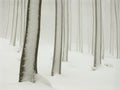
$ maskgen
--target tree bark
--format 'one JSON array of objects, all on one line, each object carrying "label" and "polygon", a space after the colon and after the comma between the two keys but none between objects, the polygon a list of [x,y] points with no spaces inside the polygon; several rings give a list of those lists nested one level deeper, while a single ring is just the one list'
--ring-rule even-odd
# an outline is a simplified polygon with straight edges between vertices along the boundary
[{"label": "tree bark", "polygon": [[38,48],[39,44],[40,30],[40,26],[41,12],[41,8],[42,0],[28,0],[27,13],[26,26],[26,30],[24,42],[23,50],[22,54],[20,67],[19,82],[29,81],[31,82],[35,82],[35,76],[37,73],[37,60]]}]

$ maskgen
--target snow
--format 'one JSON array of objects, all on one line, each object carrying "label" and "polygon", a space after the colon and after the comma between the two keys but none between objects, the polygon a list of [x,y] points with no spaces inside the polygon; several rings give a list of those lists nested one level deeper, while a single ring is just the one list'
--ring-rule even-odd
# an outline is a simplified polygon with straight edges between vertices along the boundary
[{"label": "snow", "polygon": [[0,39],[0,61],[1,59],[0,68],[0,90],[44,90],[119,90],[120,88],[119,84],[120,82],[119,76],[120,74],[120,60],[118,60],[113,57],[109,57],[105,58],[102,62],[104,63],[96,70],[94,71],[92,70],[93,60],[93,56],[87,53],[86,55],[86,53],[80,54],[82,53],[71,51],[73,52],[69,52],[69,62],[63,62],[62,65],[62,74],[60,75],[56,75],[52,77],[50,71],[51,73],[51,67],[53,51],[53,45],[44,44],[41,44],[39,51],[39,56],[38,67],[40,75],[37,75],[36,80],[37,78],[37,82],[35,83],[26,82],[22,83],[18,83],[19,66],[20,62],[20,53],[17,52],[17,48],[10,45],[9,45],[8,41],[4,39]]}]

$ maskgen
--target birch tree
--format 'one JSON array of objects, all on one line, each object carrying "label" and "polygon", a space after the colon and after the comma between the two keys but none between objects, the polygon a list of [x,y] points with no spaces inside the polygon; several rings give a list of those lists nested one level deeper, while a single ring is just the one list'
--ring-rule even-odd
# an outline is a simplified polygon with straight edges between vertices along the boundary
[{"label": "birch tree", "polygon": [[30,81],[30,82],[34,82],[35,80],[35,76],[38,72],[37,71],[37,58],[38,48],[39,42],[40,30],[40,26],[41,10],[41,6],[42,0],[28,0],[27,13],[26,26],[26,30],[24,43],[23,50],[22,54],[20,67],[19,82]]}]

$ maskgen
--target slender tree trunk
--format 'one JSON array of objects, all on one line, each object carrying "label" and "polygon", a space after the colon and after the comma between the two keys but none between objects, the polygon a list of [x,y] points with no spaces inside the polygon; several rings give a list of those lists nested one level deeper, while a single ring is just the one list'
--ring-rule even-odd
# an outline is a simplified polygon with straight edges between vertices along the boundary
[{"label": "slender tree trunk", "polygon": [[19,9],[19,0],[17,0],[16,5],[16,14],[15,23],[15,27],[13,35],[13,39],[12,43],[14,47],[16,43],[16,40],[17,36],[16,38],[18,27],[18,15],[19,11],[18,13]]},{"label": "slender tree trunk", "polygon": [[69,50],[73,49],[72,48],[72,14],[71,7],[72,9],[71,4],[71,0],[69,0]]},{"label": "slender tree trunk", "polygon": [[10,42],[14,47],[16,43],[16,38],[18,25],[18,16],[19,4],[19,0],[16,1],[16,0],[14,2],[15,7],[14,5],[13,12],[13,21],[12,26],[11,39],[10,38],[11,42]]},{"label": "slender tree trunk", "polygon": [[81,2],[82,1],[78,0],[78,33],[77,44],[78,52],[79,50],[82,54],[83,50],[83,35],[82,37],[83,34],[82,30],[81,26],[82,28],[81,22],[81,18],[82,20],[81,15]]},{"label": "slender tree trunk", "polygon": [[16,6],[15,8],[16,4],[16,0],[14,0],[13,3],[13,8],[12,21],[12,27],[10,39],[10,43],[12,43],[12,39],[14,30],[14,26],[15,18],[15,10]]},{"label": "slender tree trunk", "polygon": [[101,44],[102,46],[101,42],[102,44],[101,40],[102,42],[101,38],[102,40],[101,35],[102,37],[101,30],[102,30],[101,25],[101,0],[95,0],[95,18],[96,16],[95,21],[95,47],[94,60],[94,67],[96,67],[100,66],[101,62]]},{"label": "slender tree trunk", "polygon": [[120,0],[117,0],[118,8],[117,12],[118,10],[118,24],[119,22],[118,29],[118,59],[120,59],[120,10],[119,12],[120,8]]},{"label": "slender tree trunk", "polygon": [[101,56],[103,60],[104,58],[104,52],[105,54],[104,45],[104,34],[102,22],[103,17],[102,16],[102,0],[100,3],[100,17],[101,21],[100,22],[101,26],[100,24],[101,28],[100,26],[101,30]]},{"label": "slender tree trunk", "polygon": [[105,52],[104,41],[104,33],[103,28],[101,33],[103,34],[101,35],[102,37],[101,36],[102,40],[101,43],[102,41],[101,50],[102,48],[101,56],[103,60],[105,56]]},{"label": "slender tree trunk", "polygon": [[[62,38],[62,59],[63,61],[68,61],[68,48],[70,47],[68,45],[69,45],[69,5],[68,4],[69,4],[69,1],[67,0],[61,2],[63,2],[63,5],[62,5],[63,7],[62,7],[62,16],[61,18],[63,23],[62,25],[66,27],[63,27],[63,30],[62,31],[64,32],[62,33],[63,35],[62,36],[64,37]],[[63,24],[64,24],[64,25]]]},{"label": "slender tree trunk", "polygon": [[20,11],[21,15],[20,17],[21,19],[20,25],[21,23],[20,29],[21,27],[20,31],[19,42],[19,50],[21,50],[22,44],[22,33],[24,29],[23,27],[24,23],[23,24],[24,16],[24,12],[23,14],[24,8],[24,0],[19,0],[21,1],[20,8],[21,13]]},{"label": "slender tree trunk", "polygon": [[24,45],[22,54],[20,67],[19,82],[29,81],[31,82],[35,82],[35,76],[37,73],[37,56],[39,43],[40,29],[40,24],[41,12],[41,8],[42,0],[28,0],[27,15],[26,26],[26,30],[24,42]]},{"label": "slender tree trunk", "polygon": [[113,46],[112,47],[113,41],[113,36],[112,38],[113,34],[112,36],[113,32],[113,8],[112,10],[113,6],[112,4],[114,3],[112,1],[114,0],[111,0],[110,4],[111,8],[110,7],[111,11],[110,12],[111,18],[110,31],[110,52],[109,50],[110,54],[113,52],[112,48]]},{"label": "slender tree trunk", "polygon": [[66,44],[67,42],[66,47],[66,61],[68,61],[68,57],[69,45],[69,36],[70,26],[69,13],[69,0],[67,0],[67,26],[66,39]]},{"label": "slender tree trunk", "polygon": [[93,25],[92,38],[92,53],[94,56],[94,51],[95,47],[94,49],[95,45],[95,4],[94,0],[92,0],[92,4],[93,14]]},{"label": "slender tree trunk", "polygon": [[54,53],[53,60],[52,71],[51,75],[53,76],[55,74],[61,74],[61,68],[62,54],[62,32],[63,34],[62,29],[62,23],[61,25],[62,21],[61,17],[62,13],[62,0],[55,0],[55,34],[54,49]]},{"label": "slender tree trunk", "polygon": [[63,32],[62,33],[62,61],[64,61],[64,57],[65,53],[64,55],[65,45],[65,29],[66,31],[65,24],[66,26],[65,21],[65,10],[66,12],[65,7],[65,0],[62,0],[61,3],[61,21],[62,19],[61,23],[62,21],[61,26]]},{"label": "slender tree trunk", "polygon": [[116,44],[117,56],[117,58],[120,58],[120,57],[119,53],[120,55],[119,46],[120,48],[119,43],[119,39],[120,41],[119,36],[119,25],[118,24],[119,20],[118,13],[119,15],[118,7],[117,2],[118,4],[117,0],[114,0],[115,12],[116,24],[116,41],[117,39]]},{"label": "slender tree trunk", "polygon": [[[116,25],[117,24],[113,21],[116,21],[116,13],[115,9],[116,5],[115,7],[115,1],[113,0],[111,0],[111,20],[110,33],[110,54],[113,55],[114,55],[116,48],[115,47],[116,43],[115,43],[117,40],[115,39],[118,39],[114,36],[116,36],[116,30],[115,29],[117,29]],[[115,27],[116,27],[116,28],[115,28]],[[116,40],[116,41],[115,41],[115,40]]]},{"label": "slender tree trunk", "polygon": [[77,41],[77,46],[78,52],[79,50],[81,53],[80,47],[81,49],[80,43],[81,45],[81,36],[80,32],[81,34],[80,30],[81,32],[80,26],[81,28],[80,19],[81,19],[80,16],[80,0],[78,0],[78,28],[77,39],[76,37]]}]

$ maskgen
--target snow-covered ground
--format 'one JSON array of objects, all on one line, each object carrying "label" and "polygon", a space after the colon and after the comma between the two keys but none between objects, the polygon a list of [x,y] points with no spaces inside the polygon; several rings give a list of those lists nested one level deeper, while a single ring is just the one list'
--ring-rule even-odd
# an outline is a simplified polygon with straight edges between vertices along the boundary
[{"label": "snow-covered ground", "polygon": [[69,62],[63,62],[62,65],[62,74],[60,75],[51,76],[51,70],[53,50],[53,45],[44,44],[40,44],[38,61],[38,65],[39,73],[37,82],[35,83],[26,82],[22,83],[18,83],[19,70],[20,60],[20,53],[17,52],[17,48],[16,47],[12,47],[7,40],[3,39],[0,39],[0,90],[120,90],[120,84],[119,86],[120,81],[120,77],[119,79],[120,73],[120,60],[118,60],[113,57],[109,57],[105,58],[106,59],[102,61],[103,63],[100,68],[99,67],[96,71],[92,71],[93,57],[94,56],[85,53],[81,54],[82,53],[71,51],[73,52],[69,52]]}]

